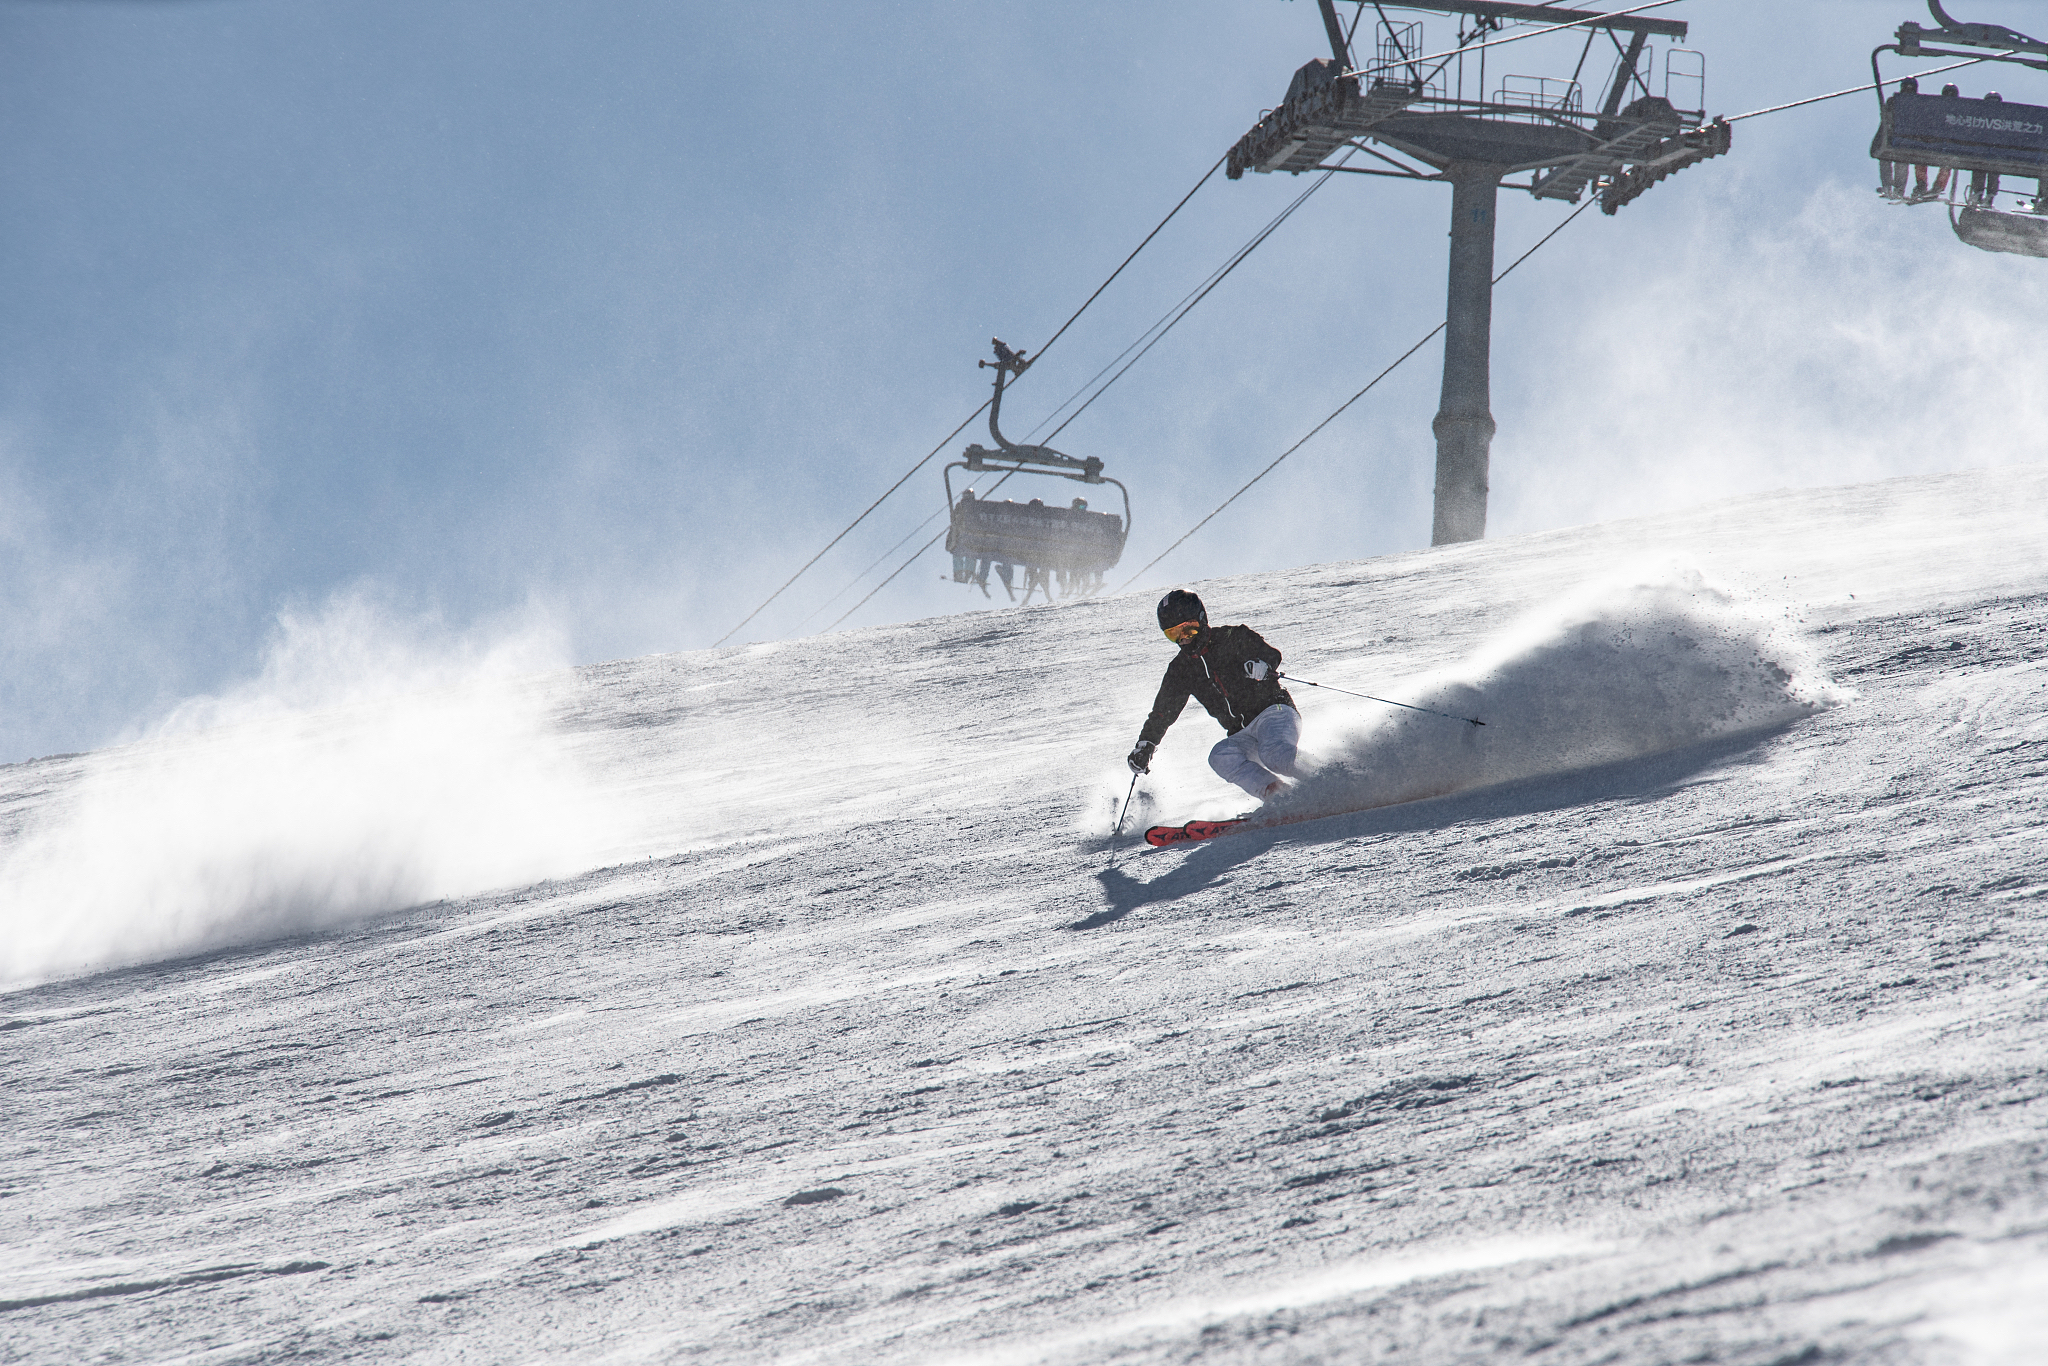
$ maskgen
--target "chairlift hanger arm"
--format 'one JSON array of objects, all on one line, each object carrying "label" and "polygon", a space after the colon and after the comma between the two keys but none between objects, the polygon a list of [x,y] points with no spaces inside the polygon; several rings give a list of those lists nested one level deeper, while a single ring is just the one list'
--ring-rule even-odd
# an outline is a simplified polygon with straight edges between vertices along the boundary
[{"label": "chairlift hanger arm", "polygon": [[1945,34],[1922,30],[1919,39],[1885,45],[1879,50],[1892,50],[1907,58],[1951,56],[1958,57],[1976,56],[1984,60],[2012,61],[2022,65],[2039,67],[2042,63],[2026,60],[2014,54],[2023,52],[2048,55],[2048,43],[2038,43],[2025,40],[2008,43],[1972,45],[1999,49],[1998,55],[1986,56],[1981,53],[1957,51],[1953,49],[1928,46],[1922,39],[1930,38],[1945,42],[1966,42]]},{"label": "chairlift hanger arm", "polygon": [[1016,443],[1003,436],[999,427],[1000,408],[1006,382],[1010,375],[1023,373],[1035,361],[1023,352],[1012,350],[996,337],[991,343],[997,359],[977,361],[978,368],[993,368],[996,372],[993,395],[989,405],[988,429],[999,450],[988,451],[977,445],[970,446],[966,453],[970,469],[990,468],[982,457],[995,456],[1019,462],[1019,468],[1025,465],[1052,467],[1048,471],[1092,483],[1101,481],[1102,462],[1097,457],[1075,458],[1046,446]]},{"label": "chairlift hanger arm", "polygon": [[1611,15],[1598,11],[1566,10],[1538,4],[1504,3],[1499,0],[1393,0],[1392,8],[1473,15],[1486,18],[1520,20],[1563,27],[1585,24],[1595,28],[1620,29],[1682,39],[1688,34],[1688,24],[1684,21],[1641,17],[1627,14]]},{"label": "chairlift hanger arm", "polygon": [[991,338],[992,346],[997,359],[993,361],[979,360],[976,368],[992,368],[996,370],[993,396],[990,404],[988,425],[992,438],[1004,452],[1013,452],[1017,447],[1001,434],[998,425],[1001,402],[1008,375],[1013,372],[1020,376],[1034,362],[1023,352],[1012,351],[1000,338]]},{"label": "chairlift hanger arm", "polygon": [[2048,53],[2048,44],[1999,25],[1960,22],[1947,15],[1939,0],[1929,0],[1930,13],[1942,27],[1937,31],[1930,31],[1915,23],[1901,24],[1897,37],[1910,56],[1923,35],[1939,41],[1973,46]]},{"label": "chairlift hanger arm", "polygon": [[[1910,48],[1902,44],[1883,44],[1873,50],[1873,71],[1878,52],[1890,51],[1908,59],[1947,57],[1965,58],[1970,62],[1998,62],[2048,72],[2048,61],[2031,59],[2015,54],[2022,49],[2012,49],[1994,53],[1974,53],[1916,44]],[[2048,52],[2048,44],[2036,49],[2023,49]],[[1920,72],[1914,75],[1927,75],[1932,73]]]}]

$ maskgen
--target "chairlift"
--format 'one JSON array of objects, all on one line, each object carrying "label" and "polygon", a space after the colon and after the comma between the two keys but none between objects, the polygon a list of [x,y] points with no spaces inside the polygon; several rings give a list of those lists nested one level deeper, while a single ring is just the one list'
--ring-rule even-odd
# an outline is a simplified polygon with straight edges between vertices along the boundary
[{"label": "chairlift", "polygon": [[[1979,98],[1966,98],[1952,82],[1937,95],[1921,94],[1916,78],[1905,76],[1887,96],[1877,57],[1886,50],[1911,58],[1962,57],[2048,71],[2048,44],[1999,25],[1960,23],[1945,13],[1939,0],[1928,0],[1938,29],[1907,21],[1898,28],[1895,41],[1872,50],[1872,67],[1880,103],[1880,123],[1870,151],[1880,166],[1879,193],[1889,202],[1905,205],[1941,203],[1948,207],[1952,228],[1959,240],[1983,250],[2048,258],[2048,107],[2008,101],[1994,90]],[[2006,174],[2034,178],[2035,192],[2018,212],[1996,207]]]},{"label": "chairlift", "polygon": [[[1118,563],[1130,531],[1130,497],[1121,481],[1103,476],[1100,458],[1074,458],[1048,447],[1013,443],[999,429],[1000,404],[1008,378],[1022,374],[1034,361],[993,338],[995,361],[980,360],[977,367],[996,369],[988,426],[997,449],[970,443],[960,460],[944,466],[943,475],[951,517],[945,548],[953,557],[953,582],[977,585],[989,597],[988,578],[992,568],[1011,601],[1018,602],[1016,570],[1023,570],[1023,605],[1037,592],[1052,602],[1055,582],[1062,597],[1088,596],[1101,590],[1105,574]],[[954,468],[978,477],[997,470],[1003,473],[997,484],[1018,473],[1117,486],[1123,495],[1124,515],[1090,510],[1086,498],[1074,497],[1068,507],[1052,506],[1037,497],[1022,503],[980,495],[971,483],[956,496],[950,479]]]}]

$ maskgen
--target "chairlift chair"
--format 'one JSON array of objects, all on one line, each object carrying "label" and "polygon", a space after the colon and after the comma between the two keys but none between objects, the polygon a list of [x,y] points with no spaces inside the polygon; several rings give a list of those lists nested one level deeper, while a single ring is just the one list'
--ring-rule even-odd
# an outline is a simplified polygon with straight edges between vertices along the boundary
[{"label": "chairlift chair", "polygon": [[[1919,92],[1916,79],[1906,76],[1888,96],[1877,59],[1886,50],[1907,57],[1970,57],[2048,72],[2048,44],[1998,25],[1958,23],[1945,13],[1939,0],[1929,0],[1929,9],[1940,27],[1931,29],[1910,21],[1898,27],[1896,41],[1873,49],[1872,68],[1880,103],[1880,122],[1870,150],[1880,167],[1879,194],[1897,204],[1943,203],[1948,207],[1952,229],[1961,241],[1983,250],[2048,258],[2048,108],[2005,100],[1995,91],[1981,98],[1964,98],[1955,84],[1946,85],[1938,96]],[[2036,190],[2025,211],[2001,210],[1995,204],[2005,174],[2034,178]]]},{"label": "chairlift chair", "polygon": [[[1052,602],[1056,582],[1060,596],[1087,596],[1101,590],[1105,573],[1117,564],[1128,538],[1131,518],[1129,490],[1118,480],[1104,476],[1100,458],[1076,458],[1044,446],[1013,443],[999,429],[1000,405],[1007,380],[1028,368],[1032,361],[994,338],[995,361],[978,361],[978,367],[996,369],[988,426],[997,449],[970,443],[960,460],[944,466],[943,477],[951,517],[945,547],[953,558],[953,581],[978,585],[986,597],[991,568],[1012,601],[1018,601],[1015,569],[1024,570],[1022,604],[1028,604],[1036,591]],[[1123,494],[1124,515],[1090,510],[1085,498],[1073,498],[1069,507],[1053,506],[1036,497],[1024,502],[979,496],[971,484],[955,495],[950,477],[955,468],[977,476],[992,471],[1063,478],[1091,485],[1112,484]]]}]

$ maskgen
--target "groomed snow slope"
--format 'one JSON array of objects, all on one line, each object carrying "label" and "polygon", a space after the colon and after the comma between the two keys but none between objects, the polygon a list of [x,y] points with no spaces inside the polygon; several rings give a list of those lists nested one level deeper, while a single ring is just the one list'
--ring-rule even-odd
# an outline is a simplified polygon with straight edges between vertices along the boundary
[{"label": "groomed snow slope", "polygon": [[[1318,682],[1495,709],[1485,755],[1331,694],[1297,693],[1326,769],[1299,792],[1392,798],[1417,766],[1444,795],[1163,852],[1105,848],[1126,751],[1168,655],[1145,595],[606,665],[506,702],[467,741],[401,744],[441,702],[265,723],[321,757],[323,784],[384,784],[403,821],[350,800],[315,840],[285,820],[262,842],[227,823],[276,806],[275,771],[299,754],[226,733],[0,770],[9,973],[49,979],[0,998],[0,1359],[28,1361],[1354,1362],[2026,1362],[2048,1338],[2048,1016],[2039,981],[2048,941],[2048,467],[1774,495],[1666,517],[1198,585],[1218,620],[1252,622]],[[496,846],[448,809],[509,791],[605,819],[611,852],[550,826]],[[1215,727],[1190,713],[1157,764],[1154,811],[1193,816],[1239,808],[1202,765]],[[513,760],[526,701],[549,698],[568,748]],[[495,893],[463,885],[578,855],[612,865]],[[152,933],[152,888],[196,906],[186,931]],[[113,878],[131,840],[152,872]],[[380,901],[448,897],[374,917]]]}]

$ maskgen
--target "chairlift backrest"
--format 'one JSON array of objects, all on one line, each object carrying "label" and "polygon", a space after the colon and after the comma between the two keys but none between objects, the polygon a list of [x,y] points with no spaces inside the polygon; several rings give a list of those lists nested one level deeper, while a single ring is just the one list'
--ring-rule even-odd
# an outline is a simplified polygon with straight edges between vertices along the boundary
[{"label": "chairlift backrest", "polygon": [[2001,174],[2040,177],[2048,174],[2048,108],[1992,98],[1968,98],[1957,95],[1927,95],[1902,91],[1887,98],[1872,156],[1883,160]]}]

